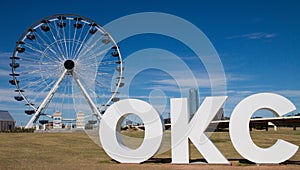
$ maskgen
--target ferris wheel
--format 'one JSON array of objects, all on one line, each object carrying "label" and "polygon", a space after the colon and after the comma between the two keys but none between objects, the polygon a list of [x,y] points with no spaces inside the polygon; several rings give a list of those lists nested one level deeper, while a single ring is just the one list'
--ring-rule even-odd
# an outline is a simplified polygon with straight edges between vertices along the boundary
[{"label": "ferris wheel", "polygon": [[79,111],[85,112],[96,116],[99,120],[109,105],[113,102],[117,102],[120,99],[116,96],[120,87],[124,86],[122,74],[124,69],[119,47],[109,33],[104,30],[100,25],[88,18],[72,14],[61,14],[47,17],[31,25],[21,36],[17,42],[11,61],[10,66],[12,71],[9,83],[15,86],[16,90],[15,100],[25,102],[25,113],[32,116],[28,122],[26,128],[32,127],[41,116],[51,116],[54,112],[58,111],[67,117],[74,117],[75,113]]}]

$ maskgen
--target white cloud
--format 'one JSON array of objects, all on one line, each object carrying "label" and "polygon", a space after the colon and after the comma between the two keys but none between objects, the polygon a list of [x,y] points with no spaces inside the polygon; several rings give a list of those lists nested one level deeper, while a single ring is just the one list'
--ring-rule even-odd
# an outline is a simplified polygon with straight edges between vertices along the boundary
[{"label": "white cloud", "polygon": [[281,95],[289,97],[299,97],[300,99],[300,90],[278,90],[280,91],[275,91],[275,93],[281,94]]},{"label": "white cloud", "polygon": [[1,88],[0,91],[0,102],[15,102],[14,98],[15,92],[14,94],[14,89],[5,89]]},{"label": "white cloud", "polygon": [[[261,92],[261,90],[257,91],[247,90],[227,90],[227,94],[230,96],[242,98],[244,98],[252,94],[259,93]],[[271,91],[270,93],[274,93],[287,97],[295,98],[299,98],[300,100],[300,90],[273,90],[275,91]],[[256,88],[260,88],[258,87],[254,87],[254,89]],[[265,90],[265,92],[268,92],[268,90]]]},{"label": "white cloud", "polygon": [[10,61],[9,57],[11,56],[11,53],[7,52],[0,52],[0,77],[4,76],[8,76],[11,72],[11,70],[9,66]]},{"label": "white cloud", "polygon": [[0,50],[0,56],[3,57],[10,57],[12,54],[12,52],[1,52]]},{"label": "white cloud", "polygon": [[253,75],[237,74],[230,73],[226,73],[226,81],[229,82],[249,81],[255,78],[254,77]]},{"label": "white cloud", "polygon": [[165,85],[170,85],[174,86],[180,83],[180,84],[184,89],[184,87],[189,88],[194,88],[194,82],[196,82],[198,86],[199,87],[206,88],[210,88],[211,86],[211,84],[215,84],[217,86],[221,86],[225,83],[222,77],[216,76],[215,75],[213,79],[209,79],[208,77],[204,78],[194,78],[186,77],[182,76],[181,78],[177,78],[176,80],[172,79],[156,80],[152,81],[155,83]]},{"label": "white cloud", "polygon": [[[190,88],[211,89],[213,88],[226,90],[226,85],[230,82],[243,81],[251,79],[251,77],[240,75],[230,74],[226,75],[226,76],[225,80],[222,74],[218,75],[216,74],[210,79],[207,75],[205,76],[195,78],[191,77],[187,77],[182,74],[184,76],[177,77],[176,80],[171,78],[167,78],[159,80],[152,80],[151,86],[147,86],[143,89],[159,89],[168,92],[179,92],[180,89],[187,92]],[[196,85],[195,87],[195,83],[196,81]]]},{"label": "white cloud", "polygon": [[8,69],[0,69],[0,77],[3,76],[7,76],[5,77],[10,76],[8,75],[12,72]]},{"label": "white cloud", "polygon": [[8,67],[8,63],[11,61],[10,58],[12,55],[12,53],[10,52],[1,52],[0,50],[0,58],[1,64],[0,62],[1,66],[4,65],[6,66],[4,67]]},{"label": "white cloud", "polygon": [[241,39],[241,38],[253,40],[262,39],[270,39],[275,37],[278,36],[276,33],[271,33],[259,32],[255,32],[253,33],[238,35],[236,35],[225,38],[228,39]]}]

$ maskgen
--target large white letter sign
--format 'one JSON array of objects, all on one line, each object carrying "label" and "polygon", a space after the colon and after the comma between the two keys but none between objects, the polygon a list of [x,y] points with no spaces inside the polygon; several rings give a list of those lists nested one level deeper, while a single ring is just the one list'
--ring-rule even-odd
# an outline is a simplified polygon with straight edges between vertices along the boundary
[{"label": "large white letter sign", "polygon": [[298,149],[298,146],[279,139],[274,145],[268,148],[260,148],[252,141],[249,130],[249,122],[251,117],[253,113],[261,109],[266,109],[271,111],[277,116],[281,116],[296,109],[293,103],[292,103],[287,99],[282,96],[276,94],[268,93],[260,93],[248,97],[241,101],[235,108],[231,116],[229,127],[231,140],[233,145],[239,154],[245,158],[253,162],[258,163],[279,163],[287,160],[295,154]]},{"label": "large white letter sign", "polygon": [[220,109],[224,103],[227,97],[226,96],[222,97],[207,97],[203,102],[197,111],[194,115],[191,121],[189,122],[190,117],[188,113],[187,100],[186,98],[181,98],[171,99],[171,135],[172,157],[172,163],[189,163],[189,139],[203,156],[208,163],[217,164],[229,164],[228,160],[221,153],[204,133],[204,132],[212,120]]},{"label": "large white letter sign", "polygon": [[[108,108],[105,113],[101,120],[99,133],[102,146],[105,151],[110,157],[119,162],[124,163],[139,163],[147,160],[153,156],[158,150],[161,144],[163,135],[163,128],[161,120],[159,115],[155,109],[149,104],[143,101],[135,99],[126,99],[115,103]],[[145,133],[143,142],[137,149],[133,149],[129,148],[123,144],[122,139],[120,133],[120,129],[121,123],[128,114],[135,114],[140,117],[144,124],[145,129]]]}]

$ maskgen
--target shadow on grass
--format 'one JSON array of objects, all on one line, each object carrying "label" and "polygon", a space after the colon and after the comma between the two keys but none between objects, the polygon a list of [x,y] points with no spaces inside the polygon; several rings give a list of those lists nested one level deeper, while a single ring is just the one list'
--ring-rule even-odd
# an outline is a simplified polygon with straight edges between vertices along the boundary
[{"label": "shadow on grass", "polygon": [[143,163],[146,163],[144,164],[151,163],[171,163],[171,158],[151,158]]},{"label": "shadow on grass", "polygon": [[[257,164],[245,159],[228,159],[228,160],[231,164],[227,165],[230,166],[246,166],[257,165]],[[140,164],[170,164],[172,163],[172,159],[170,158],[150,158],[150,159]],[[285,162],[278,164],[269,164],[272,165],[300,165],[300,161],[285,161]],[[190,159],[190,164],[207,164],[207,161],[204,159],[192,159],[191,161]],[[105,162],[106,163],[114,163],[118,164],[120,163],[116,161],[112,159],[112,160]],[[233,162],[237,162],[239,164],[234,164]],[[265,164],[263,165],[268,165],[266,164]]]},{"label": "shadow on grass", "polygon": [[286,161],[280,164],[285,165],[300,165],[300,161],[288,161],[290,160]]},{"label": "shadow on grass", "polygon": [[[172,162],[171,158],[151,158],[145,162],[143,163],[170,163]],[[252,162],[245,159],[230,159],[227,161],[232,162],[239,162],[241,164],[247,164],[251,165],[256,164]],[[191,164],[196,163],[202,163],[206,164],[208,162],[204,159],[191,159],[190,162]]]},{"label": "shadow on grass", "polygon": [[[171,158],[151,158],[143,163],[146,163],[144,164],[151,163],[172,163],[172,162]],[[246,159],[228,159],[228,161],[232,163],[233,162],[237,162],[241,165],[253,165],[257,164]],[[300,161],[286,161],[282,163],[279,164],[284,165],[300,165]],[[204,164],[208,162],[204,159],[191,159],[190,162],[191,164],[196,163],[204,163]]]}]

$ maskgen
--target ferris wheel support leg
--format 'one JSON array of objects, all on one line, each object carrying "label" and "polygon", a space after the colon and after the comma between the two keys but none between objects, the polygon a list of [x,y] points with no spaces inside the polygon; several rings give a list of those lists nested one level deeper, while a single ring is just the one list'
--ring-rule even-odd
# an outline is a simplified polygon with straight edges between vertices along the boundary
[{"label": "ferris wheel support leg", "polygon": [[78,86],[82,92],[87,101],[93,112],[97,114],[97,115],[100,120],[102,116],[99,110],[95,104],[92,100],[91,97],[90,97],[81,83],[81,82],[77,76],[76,77],[76,73],[73,72],[73,77],[75,80]]},{"label": "ferris wheel support leg", "polygon": [[26,128],[32,128],[34,123],[36,122],[39,117],[41,113],[45,107],[49,103],[56,92],[60,84],[68,71],[66,68],[55,84],[46,97],[38,108],[35,113],[31,118],[25,127]]}]

